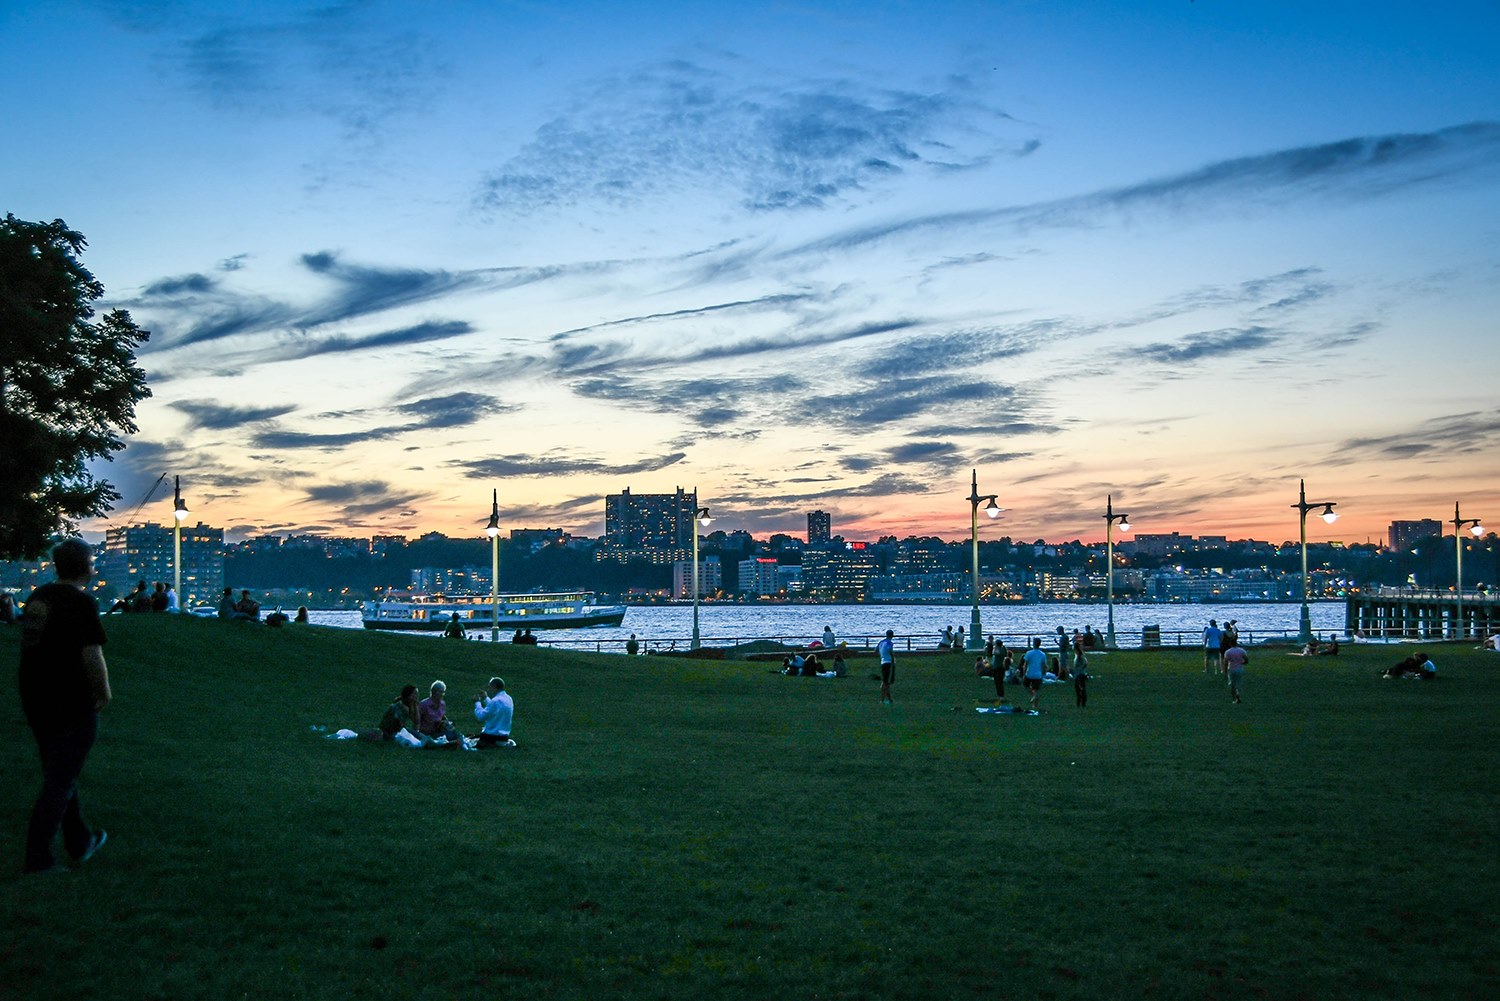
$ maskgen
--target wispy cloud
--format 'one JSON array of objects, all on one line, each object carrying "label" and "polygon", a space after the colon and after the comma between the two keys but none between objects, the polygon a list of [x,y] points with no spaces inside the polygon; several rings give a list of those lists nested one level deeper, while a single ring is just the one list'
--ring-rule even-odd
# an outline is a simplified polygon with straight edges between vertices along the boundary
[{"label": "wispy cloud", "polygon": [[517,454],[451,462],[450,466],[462,469],[471,477],[483,479],[564,476],[586,474],[625,476],[661,470],[681,461],[687,456],[682,452],[647,457],[631,462],[611,462],[595,457],[573,456],[554,451],[537,455]]},{"label": "wispy cloud", "polygon": [[1264,327],[1239,328],[1192,333],[1174,343],[1156,343],[1134,346],[1119,352],[1120,356],[1133,358],[1142,361],[1170,364],[1185,364],[1253,351],[1273,346],[1281,342],[1285,335]]},{"label": "wispy cloud", "polygon": [[851,201],[912,171],[940,171],[978,167],[1003,154],[1027,155],[1038,147],[1034,137],[1016,138],[1017,125],[1010,116],[975,99],[961,86],[928,92],[873,87],[848,81],[781,80],[774,89],[740,83],[725,71],[686,61],[674,61],[599,81],[568,108],[543,125],[515,156],[484,179],[479,195],[481,205],[512,215],[581,203],[629,204],[691,189],[717,193],[726,191],[752,212],[815,208]]},{"label": "wispy cloud", "polygon": [[1240,210],[1252,204],[1313,196],[1346,199],[1372,198],[1409,187],[1495,172],[1500,165],[1500,122],[1476,122],[1423,133],[1361,137],[1216,162],[1195,170],[1059,200],[912,217],[846,230],[783,250],[773,257],[785,259],[852,251],[896,239],[972,228],[1000,226],[1017,233],[1046,228],[1075,228],[1146,212],[1177,212],[1233,206]]},{"label": "wispy cloud", "polygon": [[1388,434],[1351,438],[1340,442],[1334,452],[1324,459],[1327,464],[1342,465],[1373,460],[1388,461],[1408,460],[1416,458],[1449,459],[1456,455],[1484,456],[1488,460],[1488,469],[1478,468],[1472,470],[1474,475],[1494,475],[1500,468],[1491,458],[1500,452],[1500,410],[1466,412],[1432,418],[1407,429]]}]

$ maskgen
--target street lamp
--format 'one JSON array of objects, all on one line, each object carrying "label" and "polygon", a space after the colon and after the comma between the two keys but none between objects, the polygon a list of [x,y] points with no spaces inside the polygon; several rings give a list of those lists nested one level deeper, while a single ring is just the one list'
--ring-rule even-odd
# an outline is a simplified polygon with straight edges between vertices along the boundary
[{"label": "street lamp", "polygon": [[186,607],[181,584],[181,528],[189,513],[180,492],[180,476],[174,476],[174,508],[173,512],[174,522],[174,591],[177,598],[179,611],[185,611]]},{"label": "street lamp", "polygon": [[[711,522],[708,507],[695,508],[693,526],[692,565],[692,633],[690,649],[695,650],[700,649],[699,610],[699,547],[698,530],[699,526],[707,527]],[[696,490],[694,496],[696,500]]]},{"label": "street lamp", "polygon": [[1298,643],[1304,645],[1313,641],[1309,604],[1310,585],[1307,558],[1307,547],[1306,524],[1308,512],[1314,508],[1323,507],[1321,516],[1325,523],[1333,524],[1339,516],[1332,510],[1336,503],[1323,501],[1311,502],[1306,501],[1305,492],[1305,481],[1299,479],[1299,502],[1290,506],[1299,510],[1299,521],[1303,591],[1301,607]]},{"label": "street lamp", "polygon": [[1465,633],[1462,611],[1463,604],[1462,565],[1462,532],[1465,527],[1469,527],[1472,534],[1477,538],[1482,536],[1484,532],[1480,519],[1463,519],[1460,514],[1459,503],[1455,501],[1455,514],[1450,523],[1455,527],[1456,573],[1456,587],[1455,638],[1462,638]]},{"label": "street lamp", "polygon": [[484,531],[491,541],[492,551],[491,599],[492,609],[491,643],[499,642],[499,611],[500,607],[498,587],[499,558],[498,551],[498,541],[500,533],[498,505],[498,491],[496,487],[492,492],[492,511]]},{"label": "street lamp", "polygon": [[1108,621],[1105,645],[1107,649],[1117,649],[1115,630],[1113,604],[1113,529],[1117,522],[1121,531],[1127,533],[1131,531],[1127,513],[1114,514],[1112,507],[1112,495],[1107,495],[1106,511],[1103,516],[1106,522],[1107,564],[1107,595]]},{"label": "street lamp", "polygon": [[979,557],[977,529],[978,525],[977,518],[980,503],[987,501],[986,514],[992,519],[998,518],[1002,510],[996,503],[997,495],[977,495],[977,470],[971,470],[971,493],[968,499],[971,505],[972,572],[971,577],[972,606],[970,631],[966,644],[966,650],[970,652],[981,650],[984,646],[982,625],[979,604],[980,587],[979,582]]}]

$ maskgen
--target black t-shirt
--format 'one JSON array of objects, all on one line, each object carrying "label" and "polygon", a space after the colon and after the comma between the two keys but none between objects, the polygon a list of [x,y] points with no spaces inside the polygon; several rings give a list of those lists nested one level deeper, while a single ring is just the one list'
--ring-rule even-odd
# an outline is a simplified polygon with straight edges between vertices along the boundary
[{"label": "black t-shirt", "polygon": [[95,599],[69,584],[54,583],[37,588],[25,602],[19,673],[19,690],[24,713],[33,727],[66,725],[87,717],[93,711],[94,695],[86,675],[82,652],[85,647],[104,644],[106,640]]}]

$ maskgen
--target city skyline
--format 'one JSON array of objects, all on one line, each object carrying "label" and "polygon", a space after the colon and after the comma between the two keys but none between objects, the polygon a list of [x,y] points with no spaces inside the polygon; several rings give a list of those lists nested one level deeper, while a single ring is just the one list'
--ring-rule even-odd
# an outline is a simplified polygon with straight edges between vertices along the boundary
[{"label": "city skyline", "polygon": [[[193,2],[45,4],[23,0],[0,13],[6,104],[23,143],[0,166],[5,210],[27,219],[63,218],[91,240],[84,262],[153,337],[140,356],[155,395],[137,410],[141,431],[103,472],[124,495],[114,515],[83,525],[91,538],[126,520],[160,473],[180,474],[190,510],[231,533],[479,534],[498,487],[503,524],[601,535],[607,493],[695,490],[721,526],[801,536],[809,510],[830,511],[836,535],[968,537],[968,471],[1007,511],[984,536],[1099,540],[1106,495],[1143,532],[1295,540],[1298,479],[1313,499],[1338,501],[1339,523],[1308,519],[1309,541],[1381,539],[1393,520],[1500,517],[1500,410],[1489,371],[1500,300],[1500,75],[1489,44],[1500,24],[1494,4],[1353,6],[1092,3],[1063,11],[1029,3],[772,7],[583,4],[549,10],[460,3],[420,12],[399,4],[231,6]],[[140,512],[169,519],[170,494]]]}]

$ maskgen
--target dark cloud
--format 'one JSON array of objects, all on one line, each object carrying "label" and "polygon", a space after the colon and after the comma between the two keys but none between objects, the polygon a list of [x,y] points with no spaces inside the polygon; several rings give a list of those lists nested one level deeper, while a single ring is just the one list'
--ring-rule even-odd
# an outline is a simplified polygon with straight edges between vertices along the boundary
[{"label": "dark cloud", "polygon": [[1184,364],[1213,359],[1274,346],[1283,341],[1284,335],[1263,327],[1250,327],[1193,333],[1174,343],[1156,343],[1129,347],[1118,352],[1119,357],[1133,359],[1139,362],[1160,362],[1170,364]]},{"label": "dark cloud", "polygon": [[942,441],[913,441],[896,445],[884,450],[884,455],[887,462],[894,466],[917,465],[939,466],[947,469],[965,463],[964,457],[953,443]]},{"label": "dark cloud", "polygon": [[462,392],[440,397],[433,397],[401,404],[395,407],[397,413],[415,419],[413,427],[427,430],[444,429],[468,426],[498,414],[516,411],[517,407],[502,403],[493,396],[469,392]]},{"label": "dark cloud", "polygon": [[385,437],[389,429],[362,430],[339,433],[307,433],[274,428],[254,432],[249,439],[252,447],[277,450],[296,449],[334,449]]},{"label": "dark cloud", "polygon": [[296,408],[291,405],[252,407],[242,407],[219,404],[209,400],[179,400],[168,405],[189,417],[189,429],[208,429],[217,430],[237,428],[247,424],[268,420],[287,414]]},{"label": "dark cloud", "polygon": [[383,514],[398,514],[425,497],[422,492],[401,490],[382,480],[368,480],[354,482],[321,484],[303,488],[304,503],[321,504],[338,508],[347,516],[362,517]]},{"label": "dark cloud", "polygon": [[143,293],[147,296],[169,297],[187,293],[203,294],[213,291],[216,286],[215,280],[203,274],[195,273],[178,277],[161,279],[146,287]]},{"label": "dark cloud", "polygon": [[215,267],[219,270],[226,272],[231,272],[240,270],[246,267],[251,255],[247,253],[241,253],[220,260]]},{"label": "dark cloud", "polygon": [[593,474],[621,476],[652,472],[674,465],[686,457],[683,452],[646,457],[634,462],[612,463],[597,458],[568,456],[555,452],[537,455],[517,454],[480,459],[454,461],[450,465],[465,470],[469,476],[482,479],[499,479],[519,477],[539,477]]},{"label": "dark cloud", "polygon": [[845,81],[780,81],[774,90],[746,86],[708,67],[678,61],[601,81],[567,110],[542,126],[516,156],[483,180],[479,203],[512,215],[584,202],[620,205],[673,196],[685,188],[728,193],[753,212],[814,208],[852,201],[911,171],[944,171],[981,166],[1006,149],[1023,154],[1036,147],[1001,135],[1015,130],[1014,119],[974,100],[960,84],[930,93],[871,88]]}]

